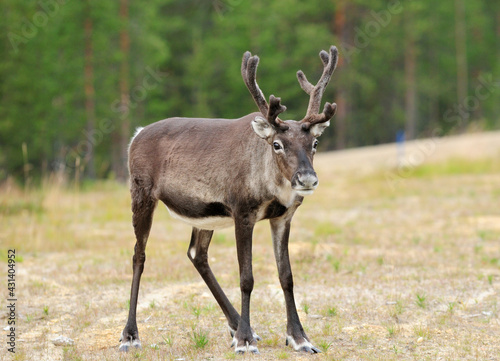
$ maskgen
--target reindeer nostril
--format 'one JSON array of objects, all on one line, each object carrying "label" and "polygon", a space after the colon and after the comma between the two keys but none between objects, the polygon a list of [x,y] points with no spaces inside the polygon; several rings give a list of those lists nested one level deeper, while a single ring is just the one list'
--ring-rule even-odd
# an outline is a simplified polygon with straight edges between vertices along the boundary
[{"label": "reindeer nostril", "polygon": [[318,184],[318,179],[314,173],[309,173],[309,172],[304,174],[300,173],[296,173],[296,181],[297,185],[305,189],[316,188]]}]

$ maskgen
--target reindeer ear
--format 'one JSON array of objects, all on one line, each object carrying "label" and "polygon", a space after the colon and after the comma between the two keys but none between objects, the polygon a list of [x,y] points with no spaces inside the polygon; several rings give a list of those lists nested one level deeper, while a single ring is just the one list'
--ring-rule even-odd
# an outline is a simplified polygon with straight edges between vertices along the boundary
[{"label": "reindeer ear", "polygon": [[256,134],[260,137],[267,140],[274,136],[276,132],[272,125],[264,118],[260,116],[256,116],[252,122],[252,127]]},{"label": "reindeer ear", "polygon": [[310,134],[311,134],[315,137],[317,137],[321,136],[324,130],[330,125],[330,121],[326,121],[328,122],[318,123],[317,123],[313,125],[309,128]]}]

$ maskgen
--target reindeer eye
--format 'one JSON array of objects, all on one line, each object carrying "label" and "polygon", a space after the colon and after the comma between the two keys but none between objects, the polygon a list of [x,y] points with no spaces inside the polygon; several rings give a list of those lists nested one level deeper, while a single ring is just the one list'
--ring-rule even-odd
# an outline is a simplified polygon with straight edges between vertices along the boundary
[{"label": "reindeer eye", "polygon": [[318,143],[318,142],[316,139],[313,144],[313,149],[317,149]]},{"label": "reindeer eye", "polygon": [[282,149],[281,145],[277,142],[274,142],[273,145],[274,150],[278,151],[278,150]]}]

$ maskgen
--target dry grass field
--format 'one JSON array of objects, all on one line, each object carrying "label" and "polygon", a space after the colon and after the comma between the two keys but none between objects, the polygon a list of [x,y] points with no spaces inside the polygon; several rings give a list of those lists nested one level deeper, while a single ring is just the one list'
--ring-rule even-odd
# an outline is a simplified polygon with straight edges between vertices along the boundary
[{"label": "dry grass field", "polygon": [[[500,132],[495,132],[408,143],[405,150],[405,162],[398,167],[396,145],[386,145],[317,155],[315,166],[321,183],[318,189],[299,209],[292,225],[291,254],[297,304],[302,322],[313,343],[324,351],[318,355],[298,354],[285,345],[285,309],[274,260],[268,222],[259,222],[254,235],[254,265],[255,287],[252,296],[251,314],[253,328],[263,339],[259,344],[260,355],[236,356],[229,347],[231,340],[222,312],[186,256],[190,235],[190,227],[170,218],[164,206],[158,207],[147,249],[147,259],[139,296],[138,323],[143,349],[127,354],[118,353],[119,337],[126,320],[132,271],[131,262],[134,243],[128,188],[109,182],[74,187],[57,185],[57,179],[48,180],[42,189],[26,190],[7,184],[0,189],[0,251],[3,279],[7,278],[7,255],[9,249],[16,249],[16,293],[17,299],[16,354],[8,353],[4,334],[0,347],[0,360],[222,360],[230,359],[287,360],[500,360]],[[233,229],[215,232],[209,255],[213,270],[232,302],[239,308],[238,272]],[[0,315],[0,326],[7,326],[6,308],[7,286],[5,280],[0,287],[3,311]],[[52,339],[63,335],[75,341],[73,346],[54,346]]]}]

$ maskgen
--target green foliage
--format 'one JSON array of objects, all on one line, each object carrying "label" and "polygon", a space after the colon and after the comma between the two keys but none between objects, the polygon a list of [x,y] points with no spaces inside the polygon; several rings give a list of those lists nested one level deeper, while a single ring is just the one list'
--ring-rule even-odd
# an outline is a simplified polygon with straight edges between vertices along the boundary
[{"label": "green foliage", "polygon": [[[27,176],[37,179],[58,170],[74,176],[77,162],[83,173],[88,174],[90,155],[94,157],[95,173],[98,177],[112,177],[113,152],[125,150],[118,147],[120,131],[130,137],[135,127],[173,116],[222,117],[239,117],[257,109],[241,79],[240,63],[243,52],[249,50],[261,58],[257,81],[265,94],[281,96],[288,108],[285,118],[300,119],[305,113],[309,97],[300,88],[295,77],[296,70],[302,69],[314,84],[323,70],[317,53],[332,44],[339,46],[341,61],[323,101],[343,99],[344,115],[339,114],[323,137],[321,144],[324,150],[339,146],[336,122],[342,120],[345,125],[344,142],[348,147],[394,141],[396,131],[405,127],[406,99],[405,57],[410,43],[415,47],[416,135],[425,136],[463,131],[472,123],[487,129],[500,127],[498,80],[500,76],[498,19],[500,15],[500,2],[482,0],[465,2],[466,39],[457,40],[466,43],[468,98],[457,99],[457,68],[454,2],[433,3],[421,0],[392,2],[360,0],[348,2],[326,2],[318,0],[241,1],[153,0],[146,3],[130,2],[127,22],[120,17],[120,2],[78,1],[27,1],[5,0],[0,3],[0,11],[6,15],[0,25],[0,146],[0,181],[10,176],[28,181]],[[90,42],[92,49],[93,86],[95,93],[95,117],[93,125],[86,110],[86,47]],[[120,108],[120,83],[129,83],[130,106]],[[130,54],[125,54],[120,48],[122,31],[130,37]],[[90,19],[92,26],[92,37],[86,40],[85,26]],[[123,63],[129,66],[125,75],[120,70]],[[327,226],[319,237],[331,230]],[[27,152],[21,151],[24,142]]]},{"label": "green foliage", "polygon": [[320,340],[318,343],[318,347],[320,348],[323,353],[327,353],[327,352],[330,348],[333,343],[334,342],[329,342],[325,340]]},{"label": "green foliage", "polygon": [[165,341],[165,344],[171,347],[172,347],[173,343],[173,337],[169,336],[161,336],[163,340],[164,343]]},{"label": "green foliage", "polygon": [[420,307],[421,308],[425,309],[426,307],[426,296],[425,294],[421,294],[417,293],[416,296],[416,302],[415,300],[416,305]]},{"label": "green foliage", "polygon": [[330,316],[337,316],[338,312],[337,308],[334,306],[328,308],[327,313]]},{"label": "green foliage", "polygon": [[208,343],[208,335],[206,332],[199,330],[201,331],[194,331],[194,329],[191,335],[191,338],[193,342],[193,346],[198,349],[204,348]]},{"label": "green foliage", "polygon": [[310,309],[310,305],[308,303],[304,303],[303,305],[303,309],[306,314],[309,314]]},{"label": "green foliage", "polygon": [[393,324],[391,324],[386,327],[386,328],[388,332],[388,336],[390,337],[394,337],[398,330],[398,329],[397,325]]},{"label": "green foliage", "polygon": [[290,354],[286,351],[279,351],[276,356],[276,358],[281,360],[282,359],[288,359],[290,358]]},{"label": "green foliage", "polygon": [[450,314],[453,314],[456,306],[458,304],[455,302],[449,302],[448,305],[448,310]]},{"label": "green foliage", "polygon": [[197,319],[200,317],[201,313],[202,310],[200,306],[192,306],[192,310],[193,316],[194,314]]},{"label": "green foliage", "polygon": [[487,276],[488,282],[490,286],[493,284],[493,278],[494,276],[490,274],[490,275]]}]

